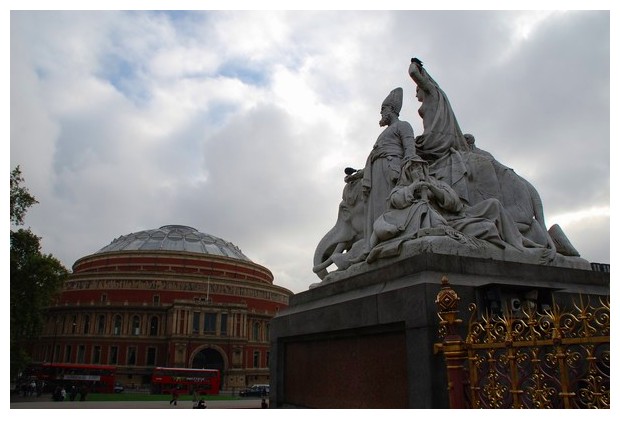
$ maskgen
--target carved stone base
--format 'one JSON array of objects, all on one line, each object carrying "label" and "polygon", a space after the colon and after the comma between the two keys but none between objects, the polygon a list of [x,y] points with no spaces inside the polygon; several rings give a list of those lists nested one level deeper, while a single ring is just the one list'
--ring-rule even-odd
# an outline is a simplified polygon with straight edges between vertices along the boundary
[{"label": "carved stone base", "polygon": [[378,260],[376,265],[357,272],[354,265],[343,278],[333,275],[316,287],[291,297],[289,306],[271,321],[271,362],[271,407],[332,408],[444,408],[448,406],[447,388],[444,363],[441,357],[433,353],[433,344],[438,341],[438,321],[435,299],[441,287],[441,277],[447,276],[452,287],[461,299],[460,317],[467,320],[467,304],[474,301],[480,310],[501,311],[511,305],[516,312],[518,303],[526,301],[541,308],[554,302],[569,306],[572,298],[580,295],[609,295],[609,273],[580,269],[522,263],[464,256],[422,253],[399,261]]},{"label": "carved stone base", "polygon": [[315,287],[332,283],[350,277],[396,264],[401,260],[407,260],[420,255],[430,254],[465,257],[522,263],[527,264],[590,270],[590,263],[581,257],[573,256],[565,256],[557,253],[551,254],[547,248],[533,248],[520,251],[512,247],[502,249],[484,241],[462,236],[454,237],[446,236],[431,235],[423,237],[407,240],[405,236],[382,243],[374,248],[368,256],[366,261],[352,265],[345,270],[339,270],[329,273],[322,282],[310,285],[311,289]]}]

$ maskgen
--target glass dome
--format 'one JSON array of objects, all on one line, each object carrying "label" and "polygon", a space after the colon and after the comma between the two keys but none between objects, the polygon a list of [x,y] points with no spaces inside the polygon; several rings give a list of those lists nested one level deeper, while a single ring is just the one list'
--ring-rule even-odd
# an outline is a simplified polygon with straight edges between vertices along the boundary
[{"label": "glass dome", "polygon": [[238,247],[231,243],[214,236],[200,232],[194,228],[181,225],[166,225],[156,229],[141,231],[121,236],[115,239],[108,245],[99,250],[96,254],[109,252],[132,251],[174,251],[198,253],[221,256],[252,262],[248,257],[244,255]]}]

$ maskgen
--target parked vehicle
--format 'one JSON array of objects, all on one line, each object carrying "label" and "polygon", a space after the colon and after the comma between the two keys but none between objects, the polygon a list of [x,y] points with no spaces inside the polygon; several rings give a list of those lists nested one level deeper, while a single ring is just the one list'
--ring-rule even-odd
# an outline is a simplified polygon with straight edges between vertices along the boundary
[{"label": "parked vehicle", "polygon": [[97,393],[112,393],[116,384],[116,373],[117,367],[109,365],[83,364],[61,363],[45,363],[38,365],[32,365],[29,370],[33,377],[40,381],[45,383],[44,392],[54,392],[57,386],[63,387],[65,384],[68,388],[72,384],[86,384],[90,392]]},{"label": "parked vehicle", "polygon": [[255,384],[250,387],[250,388],[242,390],[239,395],[245,397],[254,396],[265,396],[269,395],[270,391],[270,386],[267,384]]},{"label": "parked vehicle", "polygon": [[170,394],[175,389],[181,394],[188,394],[195,392],[201,395],[215,395],[219,394],[221,379],[220,371],[216,369],[175,368],[156,367],[153,371],[151,382],[152,387],[151,389],[152,393],[161,394]]},{"label": "parked vehicle", "polygon": [[119,383],[115,383],[117,384],[114,387],[114,393],[121,393],[125,390],[123,385]]}]

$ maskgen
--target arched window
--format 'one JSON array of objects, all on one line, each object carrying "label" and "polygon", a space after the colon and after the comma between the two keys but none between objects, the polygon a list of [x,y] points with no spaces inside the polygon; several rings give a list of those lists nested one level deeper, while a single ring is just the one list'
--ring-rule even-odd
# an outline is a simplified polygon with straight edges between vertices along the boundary
[{"label": "arched window", "polygon": [[104,334],[105,330],[105,315],[100,315],[98,316],[97,327],[97,333],[100,334]]},{"label": "arched window", "polygon": [[158,319],[156,316],[152,316],[150,320],[149,331],[149,335],[153,336],[157,336],[158,334]]},{"label": "arched window", "polygon": [[135,335],[140,335],[140,320],[139,316],[135,315],[132,319],[132,334]]},{"label": "arched window", "polygon": [[120,315],[116,315],[114,319],[114,335],[121,335],[122,323],[122,318]]}]

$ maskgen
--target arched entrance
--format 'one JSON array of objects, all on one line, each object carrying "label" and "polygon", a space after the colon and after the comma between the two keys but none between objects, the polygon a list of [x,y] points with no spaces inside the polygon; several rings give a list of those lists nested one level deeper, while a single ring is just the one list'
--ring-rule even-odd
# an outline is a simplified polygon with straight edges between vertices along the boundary
[{"label": "arched entrance", "polygon": [[192,368],[218,369],[223,376],[225,368],[225,363],[223,358],[220,352],[212,347],[207,347],[195,353],[192,360],[191,365]]}]

